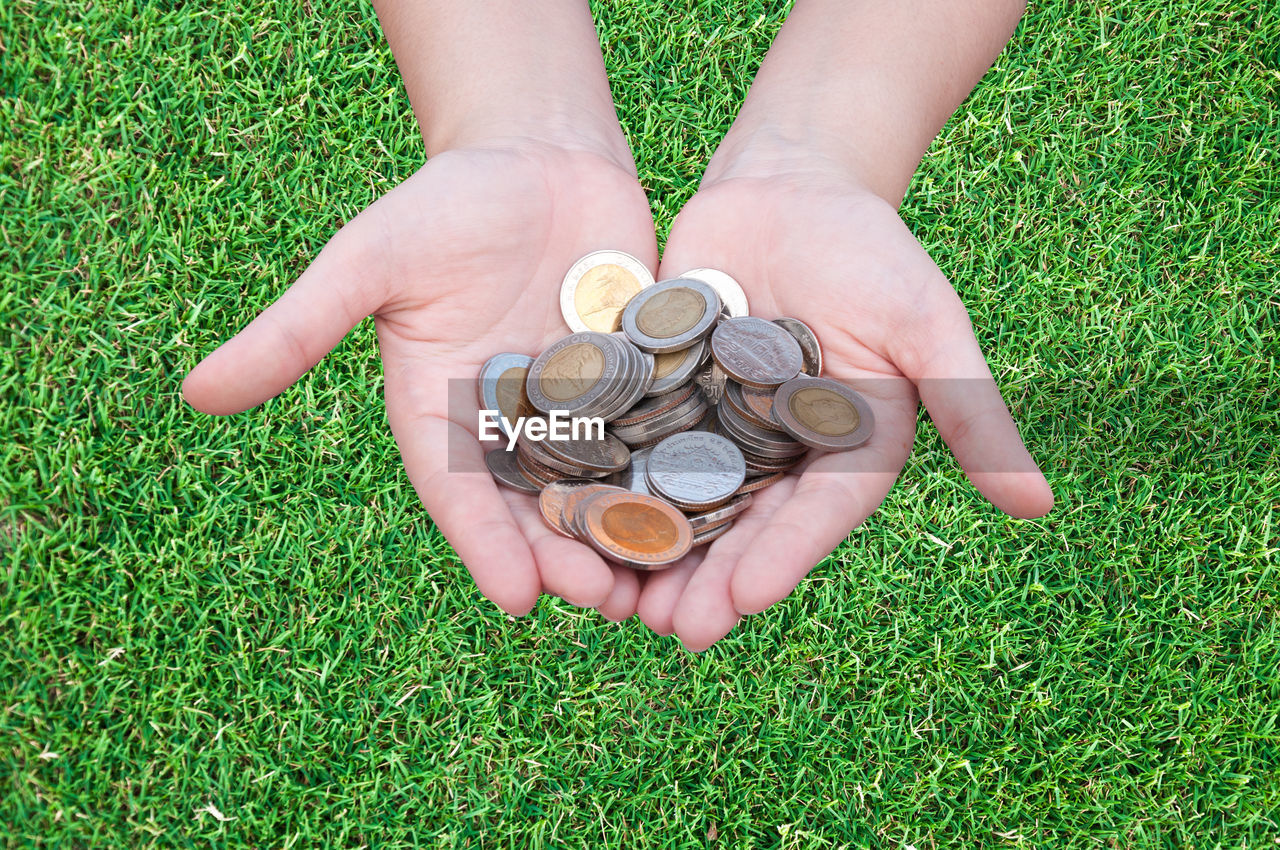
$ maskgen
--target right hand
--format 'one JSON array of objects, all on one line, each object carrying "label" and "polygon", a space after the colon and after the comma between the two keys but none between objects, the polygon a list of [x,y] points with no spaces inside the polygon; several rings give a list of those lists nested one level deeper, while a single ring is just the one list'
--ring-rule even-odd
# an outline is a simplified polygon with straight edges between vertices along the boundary
[{"label": "right hand", "polygon": [[620,619],[634,612],[639,589],[634,572],[608,564],[586,546],[550,532],[540,519],[535,498],[499,488],[486,472],[474,417],[450,421],[449,381],[474,382],[485,359],[504,350],[534,355],[568,332],[558,308],[562,276],[578,257],[597,249],[614,248],[630,252],[654,270],[657,256],[653,224],[647,200],[631,166],[610,155],[527,140],[443,152],[337,232],[302,276],[251,324],[204,359],[185,379],[182,392],[193,407],[216,416],[238,413],[281,393],[316,363],[365,317],[373,314],[384,370],[387,415],[410,479],[426,509],[454,548],[483,594],[512,615],[528,613],[543,589],[581,607],[598,607],[607,618]]}]

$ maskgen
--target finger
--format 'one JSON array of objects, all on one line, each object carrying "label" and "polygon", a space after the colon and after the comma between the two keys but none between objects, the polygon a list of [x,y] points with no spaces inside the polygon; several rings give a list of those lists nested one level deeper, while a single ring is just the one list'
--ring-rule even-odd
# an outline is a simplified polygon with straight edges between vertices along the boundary
[{"label": "finger", "polygon": [[549,529],[543,520],[535,498],[505,489],[503,495],[510,506],[518,526],[530,546],[540,577],[542,588],[572,605],[583,608],[597,608],[605,603],[614,587],[614,571],[597,554],[581,543],[559,535]]},{"label": "finger", "polygon": [[746,553],[751,542],[765,526],[769,513],[785,500],[793,486],[793,476],[789,476],[754,497],[752,506],[736,520],[732,529],[709,546],[701,564],[693,573],[678,601],[673,616],[675,633],[687,650],[695,652],[703,651],[728,634],[741,618],[731,598],[730,582],[735,566]]},{"label": "finger", "polygon": [[973,485],[996,506],[1011,516],[1026,518],[1045,515],[1053,506],[1053,492],[1023,442],[1016,425],[993,378],[973,332],[968,313],[940,272],[926,284],[926,296],[933,307],[900,334],[899,350],[894,354],[895,363],[916,384],[920,397],[940,433]]},{"label": "finger", "polygon": [[386,293],[382,265],[372,257],[372,248],[379,240],[375,214],[369,209],[340,230],[293,285],[250,324],[199,363],[183,382],[183,396],[197,410],[216,415],[233,414],[254,406],[282,392],[330,351],[357,323],[378,309]]},{"label": "finger", "polygon": [[401,409],[396,379],[388,375],[387,398],[388,414],[408,476],[432,520],[450,542],[482,594],[511,615],[521,616],[533,609],[543,585],[532,552],[509,507],[485,468],[481,445],[462,426],[437,416],[410,416]]},{"label": "finger", "polygon": [[700,549],[689,554],[667,569],[648,575],[641,589],[637,605],[637,613],[642,622],[658,635],[666,636],[675,633],[673,619],[676,605],[695,571],[701,563],[705,553]]},{"label": "finger", "polygon": [[[746,546],[730,578],[730,594],[735,612],[745,615],[758,613],[785,598],[813,568],[825,560],[840,543],[880,505],[896,478],[896,471],[905,462],[906,452],[885,440],[881,445],[870,444],[856,451],[823,456],[811,463],[788,498],[779,505]],[[884,427],[889,417],[878,412],[877,427]]]},{"label": "finger", "polygon": [[629,618],[635,614],[640,589],[638,575],[635,570],[618,565],[610,564],[613,574],[613,587],[604,603],[599,606],[598,611],[606,619],[616,623]]}]

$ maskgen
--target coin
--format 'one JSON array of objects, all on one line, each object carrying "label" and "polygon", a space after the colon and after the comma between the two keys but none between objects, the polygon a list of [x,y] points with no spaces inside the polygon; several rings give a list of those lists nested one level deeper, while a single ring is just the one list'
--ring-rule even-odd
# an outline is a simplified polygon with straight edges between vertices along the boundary
[{"label": "coin", "polygon": [[477,394],[481,410],[497,411],[502,418],[498,422],[500,429],[509,437],[513,436],[503,420],[514,421],[532,411],[524,390],[528,367],[533,363],[533,358],[523,354],[501,353],[490,358],[482,365],[477,382]]},{"label": "coin", "polygon": [[742,383],[766,388],[776,386],[796,376],[804,364],[803,355],[799,343],[787,331],[775,324],[755,317],[748,316],[724,321],[717,326],[712,336],[712,356],[728,376]]},{"label": "coin", "polygon": [[608,423],[628,412],[648,391],[653,381],[656,362],[653,354],[641,350],[629,341],[622,332],[611,335],[629,363],[629,367],[621,378],[618,394],[597,414]]},{"label": "coin", "polygon": [[593,331],[601,333],[610,333],[618,330],[621,314],[626,305],[639,291],[654,284],[654,279],[648,268],[635,257],[620,251],[592,251],[573,264],[562,282],[560,304],[563,317],[571,330],[576,332]]},{"label": "coin", "polygon": [[540,488],[565,478],[578,476],[570,476],[545,466],[532,459],[528,454],[517,449],[517,456],[516,461],[519,469],[529,480],[538,484]]},{"label": "coin", "polygon": [[659,282],[637,294],[626,306],[622,314],[622,329],[633,343],[642,349],[656,354],[686,349],[709,334],[718,321],[720,302],[715,290],[703,282],[689,279],[672,279]]},{"label": "coin", "polygon": [[535,495],[539,493],[540,486],[526,476],[519,466],[514,452],[510,452],[503,449],[496,449],[485,454],[485,464],[491,475],[497,482],[509,488],[524,493]]},{"label": "coin", "polygon": [[682,506],[711,507],[730,498],[745,479],[745,462],[739,449],[726,438],[704,432],[689,431],[668,437],[655,447],[648,460],[647,479],[651,491]]},{"label": "coin", "polygon": [[649,493],[646,478],[647,461],[652,448],[644,448],[631,452],[631,465],[621,473],[621,478],[618,485],[633,492]]},{"label": "coin", "polygon": [[565,463],[606,474],[624,469],[630,461],[630,452],[625,443],[606,431],[600,438],[580,434],[577,438],[571,436],[569,440],[546,439],[539,444],[549,454]]},{"label": "coin", "polygon": [[806,324],[797,319],[785,317],[773,319],[774,324],[778,325],[792,335],[800,345],[804,359],[803,373],[813,377],[820,376],[823,364],[820,344],[813,330]]},{"label": "coin", "polygon": [[785,471],[769,473],[754,478],[748,477],[742,486],[736,491],[735,496],[757,492],[766,488],[782,480],[785,475]]},{"label": "coin", "polygon": [[701,545],[708,544],[712,542],[729,531],[733,524],[732,520],[719,525],[704,529],[694,535],[693,541],[693,545]]},{"label": "coin", "polygon": [[622,426],[616,425],[611,426],[610,431],[624,442],[631,446],[651,443],[676,432],[684,426],[692,427],[705,413],[707,405],[704,399],[696,392],[690,394],[687,398],[659,414],[648,417],[634,424]]},{"label": "coin", "polygon": [[860,394],[840,382],[825,378],[796,377],[779,387],[774,403],[774,415],[785,430],[801,443],[826,451],[847,451],[862,445],[871,437],[874,429],[874,415],[870,406]]},{"label": "coin", "polygon": [[735,410],[741,417],[758,426],[774,430],[780,430],[780,425],[771,419],[770,414],[773,401],[774,391],[745,386],[735,381],[726,381],[725,390],[725,402]]},{"label": "coin", "polygon": [[544,488],[539,495],[539,509],[546,525],[560,535],[571,538],[577,538],[575,531],[568,523],[578,503],[586,497],[599,492],[621,491],[621,488],[583,479],[564,479],[553,483]]},{"label": "coin", "polygon": [[576,511],[578,524],[586,541],[607,558],[641,568],[652,569],[670,565],[685,555],[691,549],[693,534],[688,521],[680,511],[652,495],[630,492],[605,492],[592,495],[581,502]]},{"label": "coin", "polygon": [[536,409],[544,413],[560,410],[573,414],[598,403],[618,389],[617,380],[624,365],[623,355],[618,343],[607,335],[587,332],[570,335],[557,341],[535,358],[528,371],[526,389],[529,400]]},{"label": "coin", "polygon": [[729,317],[741,317],[749,315],[749,307],[745,293],[736,279],[721,270],[708,268],[698,268],[681,274],[680,278],[689,278],[702,281],[715,289],[721,300],[724,311]]},{"label": "coin", "polygon": [[545,440],[520,439],[515,450],[519,458],[536,465],[533,470],[541,478],[546,478],[542,468],[554,473],[560,478],[599,478],[608,474],[610,470],[604,470],[581,463],[565,459],[548,451],[546,446],[553,441]]},{"label": "coin", "polygon": [[645,396],[656,396],[672,390],[689,381],[702,363],[709,350],[708,342],[704,339],[685,349],[655,355],[655,365],[653,381]]},{"label": "coin", "polygon": [[564,515],[564,506],[569,495],[583,488],[604,486],[592,481],[583,479],[565,479],[549,485],[542,489],[539,495],[539,509],[545,523],[551,530],[563,536],[571,538],[576,537],[565,524]]},{"label": "coin", "polygon": [[737,494],[722,506],[709,510],[690,515],[689,519],[691,528],[696,532],[731,520],[747,510],[752,502],[751,494]]},{"label": "coin", "polygon": [[697,388],[691,383],[687,383],[667,393],[647,397],[642,401],[632,407],[622,416],[612,421],[611,426],[616,427],[634,425],[670,410],[691,397]]},{"label": "coin", "polygon": [[720,423],[726,434],[736,442],[745,451],[749,451],[767,457],[783,459],[804,454],[807,450],[806,446],[784,431],[760,427],[745,419],[730,405],[726,404],[719,408]]},{"label": "coin", "polygon": [[714,360],[698,372],[694,380],[710,404],[717,405],[723,397],[727,375]]}]

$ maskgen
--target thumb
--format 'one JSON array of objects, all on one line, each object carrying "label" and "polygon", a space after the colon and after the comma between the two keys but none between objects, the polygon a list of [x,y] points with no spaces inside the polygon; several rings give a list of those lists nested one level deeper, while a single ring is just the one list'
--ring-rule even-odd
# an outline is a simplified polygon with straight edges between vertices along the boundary
[{"label": "thumb", "polygon": [[386,296],[386,264],[376,247],[381,243],[380,227],[369,209],[359,215],[340,230],[293,285],[249,325],[202,360],[185,378],[182,390],[187,402],[200,411],[216,415],[228,415],[253,407],[282,392],[330,351],[354,326],[381,306]]},{"label": "thumb", "polygon": [[930,261],[913,288],[923,296],[910,321],[902,323],[890,352],[895,364],[915,385],[932,420],[973,485],[994,505],[1012,516],[1026,518],[1046,515],[1054,503],[1051,488],[1026,448],[977,342],[967,310],[945,276]]}]

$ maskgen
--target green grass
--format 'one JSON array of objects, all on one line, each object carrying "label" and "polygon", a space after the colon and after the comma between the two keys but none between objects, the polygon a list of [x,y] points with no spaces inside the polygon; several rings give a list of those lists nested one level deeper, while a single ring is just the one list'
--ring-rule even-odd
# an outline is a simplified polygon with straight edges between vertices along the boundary
[{"label": "green grass", "polygon": [[[177,394],[181,374],[282,290],[339,224],[420,166],[420,142],[389,53],[367,4],[13,1],[0,4],[0,247],[3,600],[0,609],[0,819],[9,846],[750,847],[1273,847],[1280,838],[1280,669],[1276,335],[1280,246],[1280,14],[1270,2],[1037,3],[1005,54],[933,145],[902,208],[906,219],[963,293],[994,367],[1059,495],[1059,507],[1044,521],[1011,521],[981,502],[925,422],[917,452],[884,507],[792,596],[699,657],[631,622],[617,627],[549,598],[518,622],[485,605],[409,488],[385,421],[372,329],[366,322],[296,387],[257,411],[218,422],[192,413]],[[596,3],[612,86],[662,233],[689,195],[785,13],[781,3]]]}]

